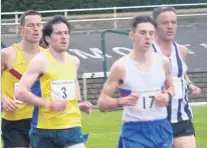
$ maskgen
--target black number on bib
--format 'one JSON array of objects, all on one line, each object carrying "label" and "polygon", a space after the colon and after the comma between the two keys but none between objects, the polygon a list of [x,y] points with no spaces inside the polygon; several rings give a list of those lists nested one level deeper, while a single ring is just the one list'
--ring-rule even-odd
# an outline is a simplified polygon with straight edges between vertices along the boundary
[{"label": "black number on bib", "polygon": [[62,97],[65,99],[67,98],[66,90],[65,86],[64,88],[63,86],[61,90],[63,93]]},{"label": "black number on bib", "polygon": [[[143,107],[144,109],[149,108],[152,108],[155,98],[155,96],[150,96],[146,97],[143,97]],[[150,103],[148,108],[147,106],[148,103],[145,102],[148,100],[149,100],[149,98],[151,98],[151,102]],[[146,99],[146,98],[147,98],[148,99]]]},{"label": "black number on bib", "polygon": [[152,108],[155,98],[155,96],[150,96],[148,97],[152,99],[150,104],[150,108]]}]

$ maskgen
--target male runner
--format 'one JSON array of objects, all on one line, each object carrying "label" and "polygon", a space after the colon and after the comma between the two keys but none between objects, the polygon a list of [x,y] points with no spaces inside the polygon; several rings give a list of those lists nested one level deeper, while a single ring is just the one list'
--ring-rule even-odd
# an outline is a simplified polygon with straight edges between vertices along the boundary
[{"label": "male runner", "polygon": [[[141,17],[135,17],[132,22],[132,30],[129,34],[130,39],[133,41],[133,50],[127,55],[121,58],[114,63],[111,68],[109,77],[105,83],[98,102],[99,109],[102,111],[109,111],[120,107],[124,107],[123,120],[123,125],[118,148],[171,148],[173,138],[171,126],[167,119],[167,108],[168,102],[174,94],[174,89],[172,85],[172,81],[170,65],[169,61],[166,57],[162,57],[158,54],[153,52],[151,48],[155,33],[155,28],[156,24],[151,17]],[[113,94],[118,86],[120,93],[120,98],[112,98]]]},{"label": "male runner", "polygon": [[[55,16],[44,26],[43,31],[43,37],[45,41],[49,48],[35,57],[31,62],[27,70],[20,81],[20,83],[16,93],[16,98],[22,101],[35,106],[32,122],[31,137],[33,147],[38,148],[84,148],[84,138],[81,131],[81,115],[80,110],[89,114],[92,106],[89,102],[81,102],[80,97],[80,91],[78,82],[77,77],[77,72],[79,65],[79,59],[76,57],[70,55],[66,52],[68,48],[69,44],[69,40],[71,27],[66,18],[61,16]],[[29,91],[33,83],[37,87],[34,89],[38,90],[39,94],[35,95]]]},{"label": "male runner", "polygon": [[1,49],[1,61],[2,83],[2,95],[1,93],[3,111],[2,120],[2,137],[4,145],[4,148],[13,148],[18,147],[24,148],[28,147],[30,142],[29,137],[30,124],[32,116],[33,106],[15,100],[14,95],[15,88],[18,84],[19,80],[21,76],[25,71],[28,65],[30,60],[43,49],[39,47],[39,42],[42,35],[42,29],[41,16],[37,11],[29,10],[22,14],[20,21],[20,25],[19,29],[22,35],[22,39],[20,43],[15,43],[11,46],[7,48]]},{"label": "male runner", "polygon": [[194,84],[189,79],[186,74],[187,69],[187,65],[185,64],[185,60],[189,50],[185,47],[179,44],[174,41],[175,36],[177,27],[177,21],[176,12],[173,7],[161,7],[153,10],[153,16],[157,23],[156,36],[155,42],[153,45],[153,50],[156,52],[169,58],[171,64],[172,70],[173,81],[175,86],[175,94],[174,98],[170,103],[168,107],[168,118],[172,125],[174,133],[174,148],[195,148],[196,146],[195,139],[194,135],[195,133],[192,121],[192,110],[188,100],[188,85],[193,96],[199,96],[201,92],[200,88],[199,88]]}]

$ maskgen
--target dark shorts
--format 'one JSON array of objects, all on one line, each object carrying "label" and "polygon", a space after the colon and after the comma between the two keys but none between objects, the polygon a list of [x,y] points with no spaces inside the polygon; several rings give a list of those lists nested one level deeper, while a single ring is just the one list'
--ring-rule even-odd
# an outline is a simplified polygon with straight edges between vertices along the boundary
[{"label": "dark shorts", "polygon": [[191,120],[184,120],[186,121],[182,121],[177,123],[171,123],[173,129],[174,137],[175,138],[186,136],[190,136],[195,135],[195,132],[193,124]]},{"label": "dark shorts", "polygon": [[81,131],[81,127],[73,127],[75,128],[63,129],[56,129],[58,130],[52,129],[42,129],[32,128],[30,132],[30,137],[33,148],[63,148],[74,145],[82,143],[84,143],[84,137]]},{"label": "dark shorts", "polygon": [[153,121],[141,122],[125,122],[122,127],[122,132],[119,140],[118,147],[119,148],[170,148],[172,147],[173,139],[173,133],[172,128],[168,120],[166,119],[162,120]]},{"label": "dark shorts", "polygon": [[3,119],[2,120],[2,127],[1,125],[2,131],[2,137],[4,145],[4,148],[13,147],[28,147],[30,145],[29,132],[31,125],[31,119],[27,119],[15,121],[10,121]]}]

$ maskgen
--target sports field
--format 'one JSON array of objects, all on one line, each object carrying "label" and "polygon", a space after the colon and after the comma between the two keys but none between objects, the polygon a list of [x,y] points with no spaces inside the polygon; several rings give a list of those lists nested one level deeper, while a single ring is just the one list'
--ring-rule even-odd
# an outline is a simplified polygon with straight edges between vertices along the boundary
[{"label": "sports field", "polygon": [[[121,127],[122,120],[121,122],[122,111],[121,110],[112,112],[102,113],[96,110],[90,115],[83,114],[83,131],[89,133],[89,138],[87,144],[87,148],[115,148],[117,143]],[[195,106],[197,107],[193,107],[194,117],[194,123],[196,132],[197,148],[207,148],[207,106]]]},{"label": "sports field", "polygon": [[[115,148],[117,143],[121,127],[121,121],[122,111],[115,111],[106,113],[102,113],[98,111],[94,111],[90,116],[86,115],[83,115],[83,126],[84,132],[88,132],[89,134],[89,139],[87,143],[87,148]],[[196,132],[197,148],[207,148],[207,106],[195,106],[197,107],[193,107],[194,116],[194,120],[193,120]]]}]

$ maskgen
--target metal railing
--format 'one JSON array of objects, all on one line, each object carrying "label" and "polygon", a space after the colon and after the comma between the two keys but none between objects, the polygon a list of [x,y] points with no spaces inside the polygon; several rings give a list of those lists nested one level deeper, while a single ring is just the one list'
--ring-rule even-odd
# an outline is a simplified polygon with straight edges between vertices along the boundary
[{"label": "metal railing", "polygon": [[[138,6],[118,7],[99,8],[78,9],[68,9],[58,10],[54,10],[38,11],[42,14],[62,13],[63,13],[64,16],[68,18],[69,15],[67,14],[70,12],[79,12],[96,11],[102,11],[111,10],[113,15],[113,17],[105,18],[92,19],[88,19],[70,20],[70,22],[83,22],[100,21],[114,21],[114,29],[118,28],[117,27],[117,23],[116,20],[125,20],[133,18],[131,17],[117,17],[117,10],[135,9],[152,8],[154,8],[162,6],[182,7],[197,6],[203,6],[207,5],[207,3],[193,3],[189,4],[178,4],[160,5],[156,5]],[[24,12],[3,12],[2,11],[1,16],[12,15],[14,15],[14,22],[8,23],[6,23],[2,22],[1,25],[3,26],[10,25],[14,25],[14,26],[19,24],[19,15],[23,13]],[[203,15],[207,15],[207,13],[198,13],[200,14],[195,13],[193,14],[189,14],[177,15],[180,16],[190,16]],[[45,23],[44,21],[43,23]]]}]

